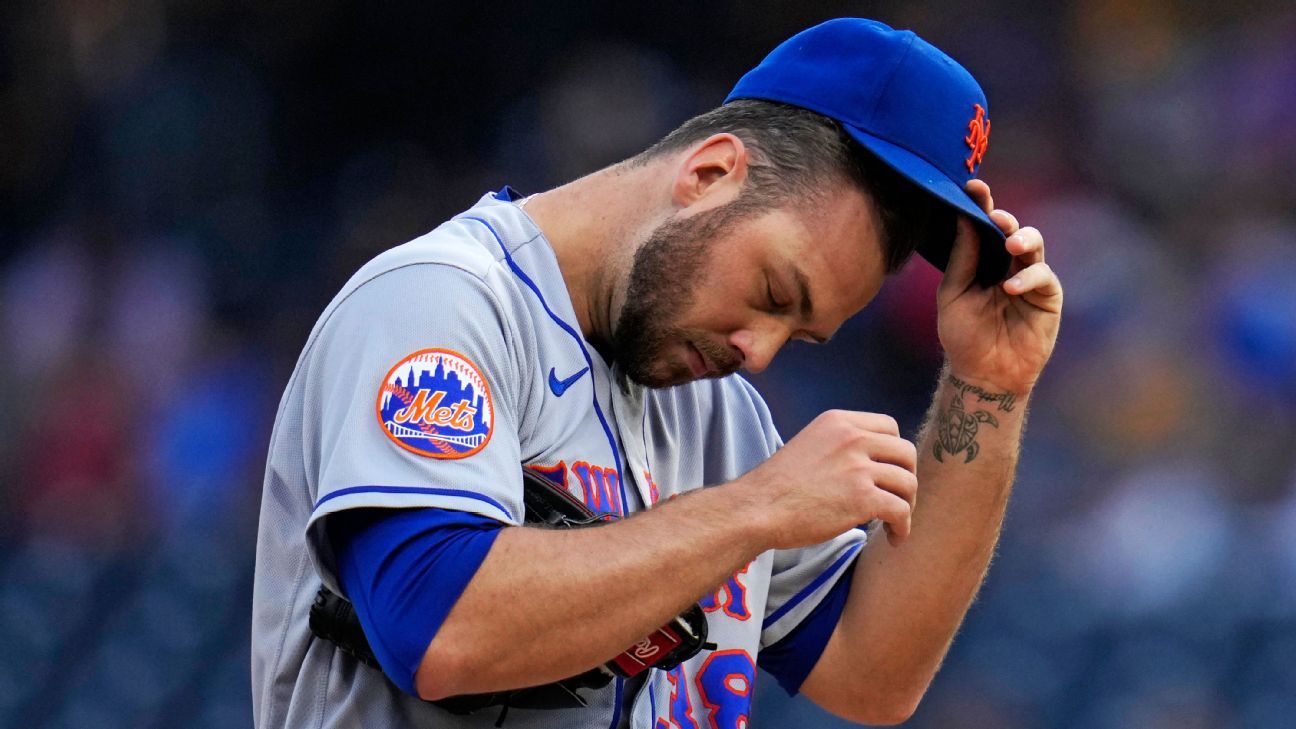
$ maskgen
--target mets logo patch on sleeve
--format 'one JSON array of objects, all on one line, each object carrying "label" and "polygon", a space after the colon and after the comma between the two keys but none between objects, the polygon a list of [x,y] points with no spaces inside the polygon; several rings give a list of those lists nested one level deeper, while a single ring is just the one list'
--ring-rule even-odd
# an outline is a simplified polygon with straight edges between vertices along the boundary
[{"label": "mets logo patch on sleeve", "polygon": [[493,407],[489,386],[477,366],[462,354],[447,349],[423,349],[407,356],[389,370],[381,385],[376,404],[377,417],[387,437],[406,450],[424,456],[440,459],[460,459],[480,451],[490,439],[493,428]]}]

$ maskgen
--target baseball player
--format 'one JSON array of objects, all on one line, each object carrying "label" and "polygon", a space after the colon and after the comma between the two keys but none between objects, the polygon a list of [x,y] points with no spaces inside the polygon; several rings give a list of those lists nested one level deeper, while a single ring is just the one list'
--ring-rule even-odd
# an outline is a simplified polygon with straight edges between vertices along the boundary
[{"label": "baseball player", "polygon": [[[381,254],[358,271],[327,307],[311,333],[280,404],[266,474],[256,563],[252,679],[258,727],[605,727],[734,729],[748,724],[757,669],[843,718],[874,724],[903,722],[921,699],[988,567],[1009,492],[1028,398],[1055,342],[1063,295],[1037,232],[994,207],[988,187],[973,178],[987,149],[991,120],[983,91],[963,67],[913,34],[867,20],[837,18],[788,39],[738,82],[723,106],[689,121],[637,157],[528,198],[506,187],[423,236]],[[915,250],[945,271],[938,293],[939,335],[948,359],[916,446],[884,414],[826,412],[784,444],[759,394],[734,372],[761,371],[790,338],[825,343]],[[559,530],[528,525],[523,468],[601,517],[594,526]],[[654,635],[693,604],[704,614],[705,641],[679,664],[656,663]],[[311,630],[312,604],[331,593],[352,606],[374,661],[369,665],[333,631]],[[552,704],[530,700],[527,687],[549,687],[627,656],[643,660],[643,671],[616,671]]]}]

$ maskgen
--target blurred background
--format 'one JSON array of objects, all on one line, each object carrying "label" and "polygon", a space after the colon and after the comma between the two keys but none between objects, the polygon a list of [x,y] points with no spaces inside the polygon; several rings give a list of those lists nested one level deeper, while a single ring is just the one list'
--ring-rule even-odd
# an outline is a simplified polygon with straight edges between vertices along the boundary
[{"label": "blurred background", "polygon": [[[248,637],[255,532],[266,446],[278,399],[314,319],[353,270],[377,252],[421,234],[505,183],[536,192],[635,153],[683,120],[720,102],[731,84],[781,39],[829,16],[864,15],[914,29],[971,68],[989,94],[994,133],[983,170],[999,204],[1045,232],[1051,261],[1068,288],[1059,349],[1035,398],[1018,482],[995,567],[912,727],[1284,727],[1296,716],[1296,40],[1296,12],[1290,2],[982,2],[700,2],[424,3],[29,0],[0,4],[0,534],[0,727],[250,727]],[[934,270],[917,259],[828,348],[791,347],[758,382],[787,438],[829,406],[889,412],[916,431],[942,359],[934,332]],[[752,727],[847,726],[762,680]]]}]

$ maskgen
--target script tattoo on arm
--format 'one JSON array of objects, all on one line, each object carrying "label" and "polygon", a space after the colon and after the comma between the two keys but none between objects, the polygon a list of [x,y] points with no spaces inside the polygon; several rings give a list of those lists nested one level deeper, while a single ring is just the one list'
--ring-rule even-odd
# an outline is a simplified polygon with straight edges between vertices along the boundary
[{"label": "script tattoo on arm", "polygon": [[965,398],[970,395],[975,397],[975,403],[994,403],[998,411],[1011,412],[1017,403],[1013,393],[993,393],[950,374],[947,379],[955,390],[947,406],[938,409],[933,426],[935,430],[934,436],[933,454],[938,461],[944,462],[944,454],[956,455],[965,452],[965,463],[970,463],[979,454],[979,444],[975,441],[982,422],[998,429],[999,422],[988,410],[982,409],[967,410],[965,406]]}]

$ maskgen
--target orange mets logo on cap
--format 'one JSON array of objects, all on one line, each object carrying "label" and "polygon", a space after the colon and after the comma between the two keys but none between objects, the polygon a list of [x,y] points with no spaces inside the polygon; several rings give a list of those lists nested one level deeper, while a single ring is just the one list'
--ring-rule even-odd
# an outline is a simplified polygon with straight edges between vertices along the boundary
[{"label": "orange mets logo on cap", "polygon": [[965,162],[969,173],[975,173],[987,150],[991,124],[985,115],[985,109],[979,104],[974,104],[975,116],[968,123],[969,134],[964,137],[964,142],[971,148],[971,153]]},{"label": "orange mets logo on cap", "polygon": [[401,448],[419,455],[440,459],[459,459],[475,454],[487,444],[493,431],[493,406],[489,387],[479,368],[465,356],[452,350],[431,348],[417,351],[404,358],[388,371],[381,385],[376,404],[377,417],[386,435]]}]

